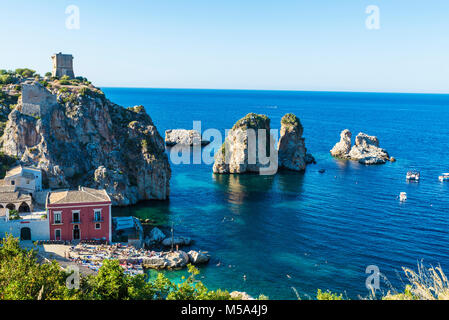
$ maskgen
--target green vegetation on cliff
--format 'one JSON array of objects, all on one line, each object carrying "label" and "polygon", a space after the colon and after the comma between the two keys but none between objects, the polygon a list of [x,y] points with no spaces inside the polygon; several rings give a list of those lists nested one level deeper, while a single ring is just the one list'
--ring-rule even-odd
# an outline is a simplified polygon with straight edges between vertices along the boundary
[{"label": "green vegetation on cliff", "polygon": [[0,179],[4,178],[6,171],[8,171],[13,164],[16,163],[17,159],[8,155],[7,155],[2,152],[0,152]]},{"label": "green vegetation on cliff", "polygon": [[283,116],[281,120],[281,124],[285,126],[289,126],[298,127],[301,125],[300,122],[299,118],[295,115],[291,113],[288,113]]},{"label": "green vegetation on cliff", "polygon": [[254,113],[249,113],[244,117],[236,122],[232,128],[233,129],[241,128],[244,129],[249,129],[247,128],[256,129],[260,129],[265,128],[270,126],[270,120],[266,115],[262,115]]},{"label": "green vegetation on cliff", "polygon": [[15,70],[15,74],[18,75],[19,75],[25,78],[28,78],[36,76],[36,71],[28,68],[19,68]]},{"label": "green vegetation on cliff", "polygon": [[36,71],[28,68],[19,68],[15,70],[7,70],[9,71],[2,69],[0,71],[0,85],[16,83],[18,80],[18,78],[25,78],[40,77],[38,76],[40,75],[36,74]]},{"label": "green vegetation on cliff", "polygon": [[[19,96],[19,94],[12,95],[4,93],[5,92],[0,91],[0,104],[9,108],[13,105],[17,104]],[[0,113],[0,118],[1,116],[1,111]],[[1,122],[1,117],[0,120]]]}]

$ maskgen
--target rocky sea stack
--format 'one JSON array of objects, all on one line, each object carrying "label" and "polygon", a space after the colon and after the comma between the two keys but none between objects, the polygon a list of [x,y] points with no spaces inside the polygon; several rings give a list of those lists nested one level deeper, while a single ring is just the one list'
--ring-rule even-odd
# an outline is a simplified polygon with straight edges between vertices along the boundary
[{"label": "rocky sea stack", "polygon": [[142,200],[156,199],[163,200],[169,196],[170,166],[166,155],[164,141],[143,106],[124,108],[109,101],[102,92],[85,79],[64,79],[50,78],[31,80],[26,80],[19,77],[10,84],[2,86],[3,101],[10,102],[0,106],[1,126],[0,151],[6,155],[18,159],[22,164],[33,165],[42,169],[45,187],[54,189],[61,188],[75,188],[79,185],[106,189],[112,200],[114,205],[130,205]]},{"label": "rocky sea stack", "polygon": [[352,143],[351,140],[352,134],[347,128],[341,132],[340,138],[341,137],[340,141],[334,146],[330,152],[332,156],[342,159],[354,160],[367,165],[384,164],[391,159],[388,153],[385,149],[379,147],[379,141],[377,137],[368,135],[364,133],[359,133],[355,139],[355,145],[351,147]]},{"label": "rocky sea stack", "polygon": [[[250,113],[236,123],[230,131],[222,147],[215,157],[215,162],[213,168],[213,173],[240,173],[251,172],[267,174],[276,174],[277,168],[298,171],[304,171],[307,164],[315,162],[313,156],[307,153],[305,145],[305,140],[302,136],[303,132],[303,128],[299,119],[293,114],[287,114],[282,118],[280,136],[277,150],[274,146],[275,142],[273,138],[270,134],[270,119],[266,116],[253,113]],[[249,134],[247,129],[252,129],[257,138],[252,143],[248,143]],[[261,137],[257,134],[259,129],[264,129],[265,136],[262,136],[266,141],[260,141]],[[270,162],[261,161],[261,155],[270,157]],[[260,150],[259,144],[264,146],[264,150]]]},{"label": "rocky sea stack", "polygon": [[[274,147],[274,142],[270,135],[270,119],[265,115],[261,115],[253,113],[249,113],[248,115],[236,122],[228,134],[221,148],[215,156],[215,162],[213,168],[213,172],[222,174],[231,173],[239,173],[252,172],[259,173],[261,169],[265,168],[269,165],[260,163],[260,151],[264,151],[264,156],[269,156],[270,152],[270,144],[273,151]],[[259,129],[264,129],[265,146],[267,150],[255,150],[258,149],[259,141],[262,137],[257,134]],[[251,138],[251,133],[247,132],[254,132],[254,143],[248,143]]]},{"label": "rocky sea stack", "polygon": [[279,168],[281,168],[296,171],[301,171],[305,170],[307,164],[315,161],[312,156],[307,154],[307,150],[305,146],[305,140],[302,136],[304,130],[299,118],[295,115],[290,113],[283,116],[281,120],[281,128],[278,146]]}]

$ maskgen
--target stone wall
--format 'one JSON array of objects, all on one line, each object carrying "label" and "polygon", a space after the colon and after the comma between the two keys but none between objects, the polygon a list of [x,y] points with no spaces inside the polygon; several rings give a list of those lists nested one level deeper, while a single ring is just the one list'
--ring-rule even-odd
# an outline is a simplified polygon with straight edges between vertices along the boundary
[{"label": "stone wall", "polygon": [[20,112],[26,115],[37,117],[41,117],[50,111],[49,107],[57,104],[57,99],[56,95],[52,95],[46,88],[39,84],[35,83],[36,84],[22,84],[22,90],[21,103],[19,109]]}]

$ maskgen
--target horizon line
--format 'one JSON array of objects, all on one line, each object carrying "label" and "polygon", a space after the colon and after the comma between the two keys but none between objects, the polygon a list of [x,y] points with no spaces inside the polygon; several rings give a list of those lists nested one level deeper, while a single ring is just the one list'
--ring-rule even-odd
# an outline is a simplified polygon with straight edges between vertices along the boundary
[{"label": "horizon line", "polygon": [[363,91],[341,90],[312,90],[290,89],[259,89],[237,88],[209,88],[175,87],[157,87],[135,86],[101,86],[100,84],[99,88],[112,88],[135,89],[155,89],[178,90],[205,90],[228,91],[268,91],[291,92],[313,92],[320,93],[318,92],[327,93],[374,93],[397,94],[403,94],[442,95],[449,95],[449,92],[418,92],[396,91]]}]

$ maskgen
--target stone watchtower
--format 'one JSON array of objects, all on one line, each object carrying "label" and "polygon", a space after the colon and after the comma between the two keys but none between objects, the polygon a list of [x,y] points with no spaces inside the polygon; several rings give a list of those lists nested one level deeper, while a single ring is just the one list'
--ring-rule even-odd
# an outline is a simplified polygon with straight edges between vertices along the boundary
[{"label": "stone watchtower", "polygon": [[74,78],[73,63],[73,56],[70,54],[62,54],[61,52],[57,54],[54,54],[52,57],[53,65],[52,76],[56,77],[69,76],[70,78]]}]

